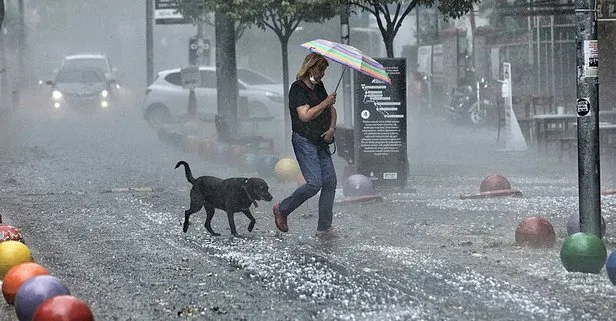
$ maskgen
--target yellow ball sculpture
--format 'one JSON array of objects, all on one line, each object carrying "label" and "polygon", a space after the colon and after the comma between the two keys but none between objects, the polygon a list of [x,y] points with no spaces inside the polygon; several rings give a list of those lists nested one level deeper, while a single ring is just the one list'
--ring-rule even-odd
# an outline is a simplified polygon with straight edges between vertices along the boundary
[{"label": "yellow ball sculpture", "polygon": [[33,260],[32,255],[28,247],[24,244],[20,242],[11,240],[7,241],[0,242],[0,280],[3,280],[5,276],[9,269],[16,265],[26,262],[32,262]]},{"label": "yellow ball sculpture", "polygon": [[284,182],[293,182],[297,180],[297,177],[300,172],[299,166],[296,160],[291,158],[282,158],[275,164],[274,171],[275,175],[279,181]]}]

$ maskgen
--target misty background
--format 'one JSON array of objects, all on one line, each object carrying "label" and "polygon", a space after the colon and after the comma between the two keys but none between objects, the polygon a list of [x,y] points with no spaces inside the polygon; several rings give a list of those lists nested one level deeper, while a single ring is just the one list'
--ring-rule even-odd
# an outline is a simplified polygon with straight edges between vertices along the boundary
[{"label": "misty background", "polygon": [[[64,56],[74,53],[99,52],[107,54],[113,66],[118,69],[117,77],[120,84],[133,90],[136,105],[143,98],[142,94],[146,86],[146,57],[145,2],[113,0],[98,1],[88,0],[83,1],[65,0],[52,1],[36,0],[7,0],[7,16],[3,29],[5,36],[6,50],[7,80],[21,84],[22,98],[37,89],[38,81],[52,79]],[[237,41],[237,67],[247,67],[260,72],[282,83],[282,56],[280,42],[273,32],[261,30],[253,26]],[[192,24],[158,25],[154,24],[154,72],[188,65],[188,38],[197,34],[197,26]],[[295,73],[307,51],[299,44],[318,38],[340,41],[340,20],[338,16],[322,24],[302,24],[293,34],[289,42],[289,79],[295,79]],[[381,35],[372,15],[356,10],[350,17],[350,43],[373,57],[386,57]],[[408,57],[407,65],[412,66],[416,63],[416,53],[409,49],[416,44],[416,15],[410,14],[405,20],[394,42],[396,57]],[[343,69],[337,64],[332,64],[324,80],[329,91],[333,89]],[[206,38],[210,41],[209,65],[215,65],[215,41],[213,25],[205,25]],[[19,3],[24,7],[24,31],[19,33]],[[22,56],[17,49],[21,44],[18,40],[20,36],[24,37]],[[18,72],[22,64],[23,73]],[[464,19],[457,22],[465,24]]]}]

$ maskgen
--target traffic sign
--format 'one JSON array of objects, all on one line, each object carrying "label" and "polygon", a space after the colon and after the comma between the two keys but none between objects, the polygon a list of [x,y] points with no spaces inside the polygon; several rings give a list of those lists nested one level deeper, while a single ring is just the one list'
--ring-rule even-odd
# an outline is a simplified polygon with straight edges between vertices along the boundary
[{"label": "traffic sign", "polygon": [[179,5],[179,0],[155,0],[155,24],[189,24],[193,22],[189,18],[185,17],[178,11]]}]

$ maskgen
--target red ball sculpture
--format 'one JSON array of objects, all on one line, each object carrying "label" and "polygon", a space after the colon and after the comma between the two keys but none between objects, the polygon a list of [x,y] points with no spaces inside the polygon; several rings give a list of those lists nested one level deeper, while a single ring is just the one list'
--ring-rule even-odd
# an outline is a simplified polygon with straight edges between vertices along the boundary
[{"label": "red ball sculpture", "polygon": [[38,307],[33,316],[32,321],[93,321],[94,317],[88,305],[84,302],[70,295],[59,295],[46,300]]},{"label": "red ball sculpture", "polygon": [[534,248],[549,248],[554,245],[556,238],[555,231],[551,223],[545,218],[538,216],[534,216],[526,218],[520,222],[515,232],[515,239],[517,244],[523,245],[527,245]]},{"label": "red ball sculpture", "polygon": [[240,162],[241,156],[247,153],[248,152],[247,148],[241,145],[237,145],[233,144],[235,145],[231,145],[227,151],[227,157],[229,161],[232,165],[238,165]]},{"label": "red ball sculpture", "polygon": [[22,235],[19,229],[16,228],[10,225],[0,223],[0,242],[10,240],[22,242]]},{"label": "red ball sculpture", "polygon": [[480,188],[480,192],[486,192],[500,190],[508,190],[512,188],[508,180],[503,176],[495,174],[496,175],[488,175],[481,183]]},{"label": "red ball sculpture", "polygon": [[41,275],[48,275],[47,269],[33,262],[26,262],[14,266],[9,269],[2,282],[2,293],[6,301],[10,305],[14,305],[15,297],[21,285],[26,281],[33,277]]}]

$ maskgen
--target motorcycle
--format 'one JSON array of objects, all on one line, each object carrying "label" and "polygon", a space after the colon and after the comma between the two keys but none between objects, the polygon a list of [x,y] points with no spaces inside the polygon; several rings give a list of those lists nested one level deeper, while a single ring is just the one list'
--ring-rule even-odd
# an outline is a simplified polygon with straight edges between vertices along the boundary
[{"label": "motorcycle", "polygon": [[451,98],[449,104],[446,108],[450,118],[454,122],[465,122],[469,121],[473,124],[478,125],[485,123],[488,117],[488,111],[494,106],[494,102],[490,98],[490,83],[484,78],[475,81],[474,86],[470,85],[464,86],[457,88],[453,88],[449,94]]}]

